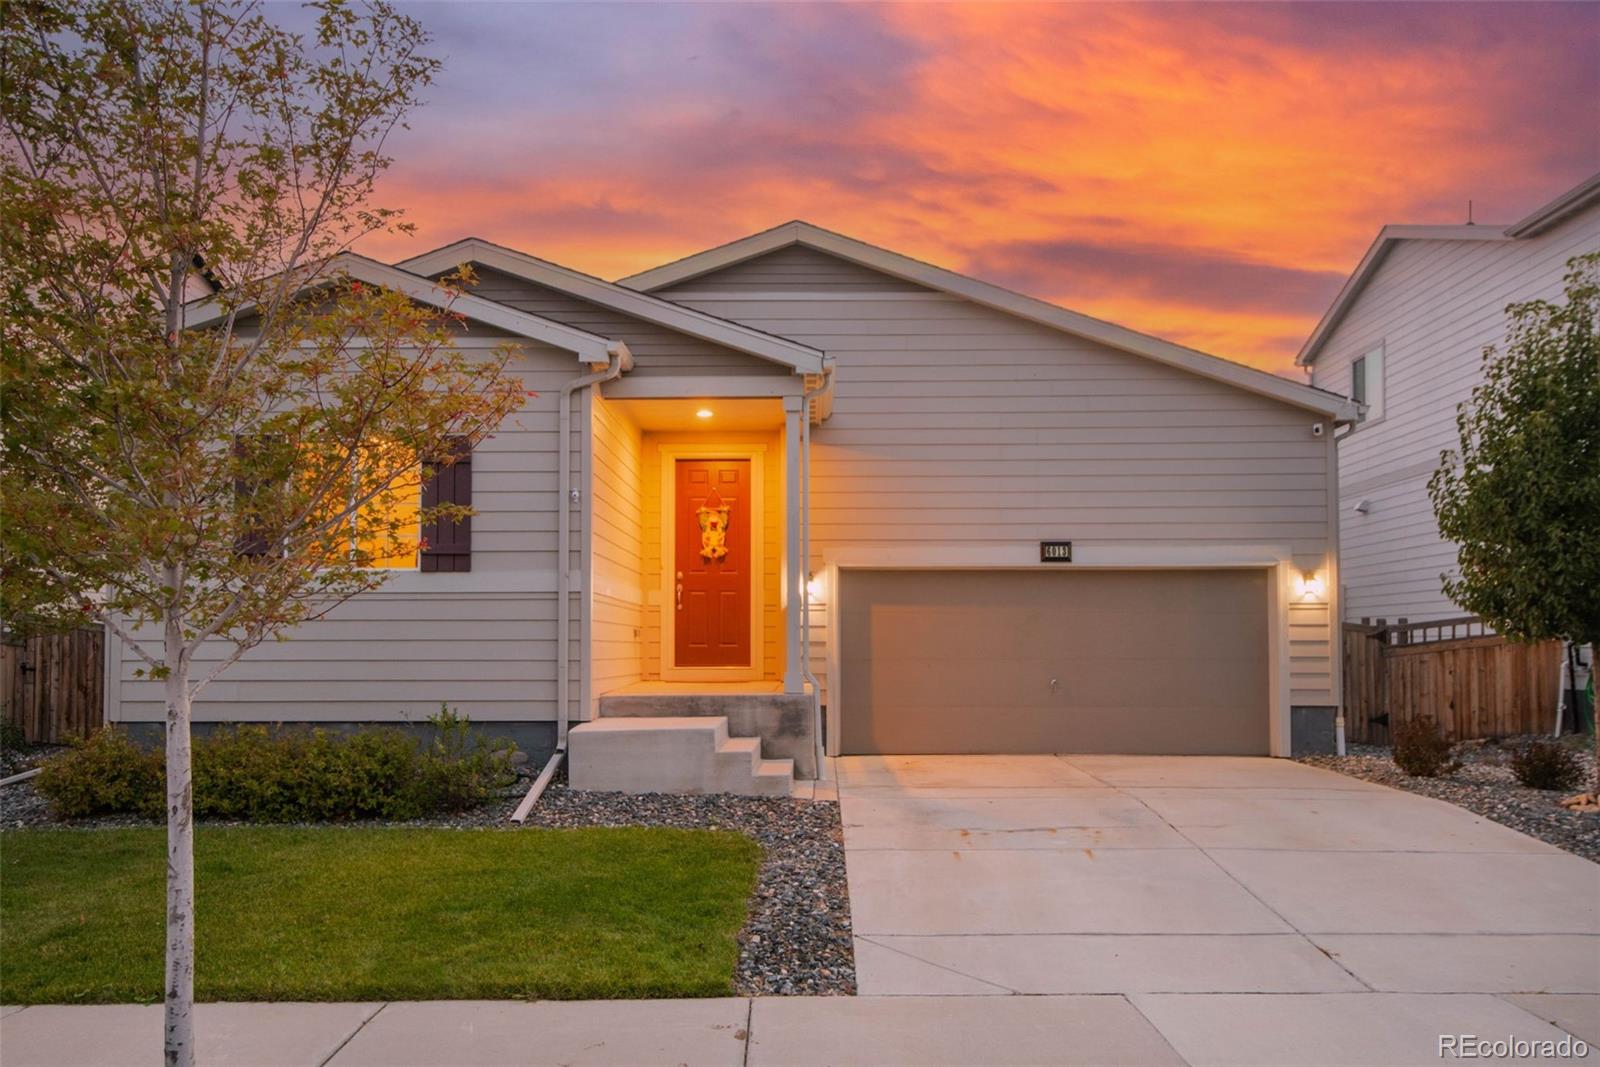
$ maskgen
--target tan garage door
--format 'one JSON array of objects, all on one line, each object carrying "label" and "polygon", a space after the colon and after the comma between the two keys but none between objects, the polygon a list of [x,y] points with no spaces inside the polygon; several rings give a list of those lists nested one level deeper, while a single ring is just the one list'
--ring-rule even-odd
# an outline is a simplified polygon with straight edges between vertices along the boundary
[{"label": "tan garage door", "polygon": [[1267,584],[1265,571],[843,571],[839,572],[841,751],[848,754],[1088,752],[1092,753],[1267,754],[1268,746]]}]

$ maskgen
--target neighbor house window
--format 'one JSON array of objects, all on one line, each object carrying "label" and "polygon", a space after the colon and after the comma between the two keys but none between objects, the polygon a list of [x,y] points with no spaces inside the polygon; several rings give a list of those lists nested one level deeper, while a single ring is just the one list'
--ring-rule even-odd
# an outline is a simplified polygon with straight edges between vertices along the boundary
[{"label": "neighbor house window", "polygon": [[1356,359],[1352,365],[1351,398],[1365,408],[1364,421],[1371,421],[1381,418],[1383,414],[1384,391],[1383,364],[1383,349],[1379,347]]}]

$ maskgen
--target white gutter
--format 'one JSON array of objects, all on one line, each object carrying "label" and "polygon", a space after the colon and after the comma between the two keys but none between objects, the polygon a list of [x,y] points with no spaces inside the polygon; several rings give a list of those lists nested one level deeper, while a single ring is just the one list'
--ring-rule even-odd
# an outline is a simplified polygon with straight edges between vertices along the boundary
[{"label": "white gutter", "polygon": [[831,363],[824,367],[822,383],[815,389],[802,392],[801,454],[800,459],[800,563],[804,577],[801,583],[801,658],[800,667],[803,679],[811,685],[816,777],[819,781],[825,778],[825,758],[819,681],[811,671],[810,568],[809,512],[810,445],[810,407],[812,399],[827,393],[832,387],[834,370]]},{"label": "white gutter", "polygon": [[570,563],[571,509],[580,491],[572,484],[571,441],[572,399],[579,392],[596,384],[614,380],[633,365],[631,353],[624,342],[617,341],[607,346],[608,362],[604,370],[578,377],[562,386],[559,401],[559,456],[557,550],[557,733],[555,751],[512,816],[513,821],[522,822],[552,778],[565,753],[570,719],[570,664],[571,568]]}]

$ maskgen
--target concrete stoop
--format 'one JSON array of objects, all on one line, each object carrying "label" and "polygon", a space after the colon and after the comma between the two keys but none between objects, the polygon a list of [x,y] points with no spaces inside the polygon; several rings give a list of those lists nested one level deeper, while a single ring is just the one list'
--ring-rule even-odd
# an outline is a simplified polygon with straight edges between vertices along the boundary
[{"label": "concrete stoop", "polygon": [[572,727],[568,740],[569,781],[573,789],[635,793],[654,792],[692,794],[721,793],[766,796],[789,796],[795,779],[792,759],[763,759],[760,737],[730,737],[727,717],[704,716],[605,717]]},{"label": "concrete stoop", "polygon": [[793,760],[795,777],[806,781],[817,777],[812,698],[810,694],[761,693],[630,693],[625,691],[600,695],[598,702],[599,718],[673,718],[694,717],[723,718],[733,738],[758,738],[766,756]]}]

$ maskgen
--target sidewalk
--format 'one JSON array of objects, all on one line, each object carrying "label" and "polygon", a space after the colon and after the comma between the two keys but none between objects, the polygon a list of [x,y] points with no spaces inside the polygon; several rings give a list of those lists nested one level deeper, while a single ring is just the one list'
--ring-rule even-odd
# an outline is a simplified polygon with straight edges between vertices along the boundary
[{"label": "sidewalk", "polygon": [[[915,996],[556,1002],[427,1002],[303,1004],[203,1004],[197,1008],[198,1061],[205,1067],[513,1067],[562,1064],[577,1067],[801,1067],[805,1065],[1051,1065],[1226,1065],[1439,1064],[1441,1032],[1491,1039],[1562,1040],[1562,1026],[1593,1044],[1600,1042],[1596,997],[1349,993],[1282,995],[1165,994],[1032,996]],[[162,1062],[160,1006],[44,1006],[0,1009],[0,1061],[7,1067],[131,1067]],[[1537,1062],[1508,1057],[1496,1063]]]}]

